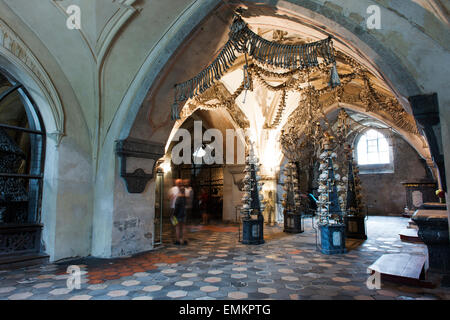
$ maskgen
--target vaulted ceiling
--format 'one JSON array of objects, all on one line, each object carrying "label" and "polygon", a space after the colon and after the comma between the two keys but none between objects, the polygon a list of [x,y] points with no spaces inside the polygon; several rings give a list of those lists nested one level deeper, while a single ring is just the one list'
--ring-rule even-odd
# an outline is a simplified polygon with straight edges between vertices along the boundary
[{"label": "vaulted ceiling", "polygon": [[[360,114],[365,116],[365,122],[393,128],[407,135],[411,144],[424,144],[423,138],[418,132],[414,119],[403,107],[389,87],[373,69],[363,65],[340,50],[337,50],[337,67],[342,85],[334,89],[330,88],[330,67],[316,68],[312,73],[297,72],[269,67],[249,58],[248,63],[252,86],[251,90],[243,90],[245,57],[241,56],[218,83],[198,97],[188,100],[181,114],[182,118],[181,123],[198,108],[212,110],[227,109],[236,128],[247,128],[256,144],[260,158],[274,167],[281,161],[282,157],[279,140],[282,130],[293,125],[300,131],[305,129],[313,121],[321,118],[340,107],[346,107],[355,110],[352,115],[356,117]],[[286,29],[282,30],[261,26],[256,22],[250,25],[255,33],[268,40],[284,44],[295,44],[308,43],[325,37],[319,33],[301,29],[300,31],[291,29],[288,23]],[[314,102],[309,115],[306,109],[308,101],[307,88],[313,88]],[[422,157],[428,157],[426,153],[422,153]],[[281,152],[273,153],[274,149]]]}]

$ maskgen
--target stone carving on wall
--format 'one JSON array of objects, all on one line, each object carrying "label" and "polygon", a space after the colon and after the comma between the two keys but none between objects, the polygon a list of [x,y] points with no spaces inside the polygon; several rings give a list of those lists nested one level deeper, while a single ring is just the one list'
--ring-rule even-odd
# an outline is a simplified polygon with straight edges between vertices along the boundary
[{"label": "stone carving on wall", "polygon": [[[116,143],[116,153],[120,159],[121,164],[120,167],[120,175],[124,180],[129,193],[142,193],[145,189],[149,181],[153,178],[155,166],[156,166],[157,160],[164,156],[164,144],[153,143],[143,140],[129,138],[125,140],[118,140]],[[138,168],[133,172],[127,172],[127,158],[148,159],[154,160],[150,173],[146,173],[142,168]]]},{"label": "stone carving on wall", "polygon": [[43,67],[33,53],[12,29],[4,21],[0,19],[0,54],[3,55],[14,64],[18,66],[29,74],[40,88],[50,106],[50,110],[52,114],[55,126],[55,131],[49,132],[49,136],[55,140],[58,146],[64,134],[64,113],[60,99],[56,89],[53,84],[50,78]]},{"label": "stone carving on wall", "polygon": [[234,185],[240,190],[238,191],[243,191],[244,185],[244,178],[245,174],[244,172],[245,166],[243,165],[228,165],[228,169],[230,173],[232,176]]},{"label": "stone carving on wall", "polygon": [[412,202],[415,207],[420,207],[423,203],[423,193],[417,190],[412,192]]},{"label": "stone carving on wall", "polygon": [[39,252],[40,246],[40,237],[42,226],[38,225],[31,225],[29,226],[22,227],[16,226],[5,226],[0,229],[0,257],[4,255],[9,255],[13,253],[18,254],[22,253]]}]

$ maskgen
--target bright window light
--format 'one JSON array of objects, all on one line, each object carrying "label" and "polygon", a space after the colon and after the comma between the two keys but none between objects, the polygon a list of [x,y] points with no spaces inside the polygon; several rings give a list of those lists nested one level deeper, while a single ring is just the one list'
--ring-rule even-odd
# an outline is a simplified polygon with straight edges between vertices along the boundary
[{"label": "bright window light", "polygon": [[387,139],[380,133],[378,131],[371,129],[366,132],[360,139],[357,146],[357,150],[358,164],[361,165],[382,164],[386,164],[390,163],[389,146]]},{"label": "bright window light", "polygon": [[206,155],[206,151],[201,147],[199,147],[194,151],[193,156],[197,158],[201,158],[205,156]]}]

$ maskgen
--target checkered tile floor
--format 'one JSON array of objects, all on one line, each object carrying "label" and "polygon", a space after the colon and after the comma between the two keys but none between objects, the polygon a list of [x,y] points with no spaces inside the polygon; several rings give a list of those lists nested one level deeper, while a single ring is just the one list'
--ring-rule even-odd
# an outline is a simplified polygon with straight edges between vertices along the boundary
[{"label": "checkered tile floor", "polygon": [[[34,300],[54,299],[63,300],[187,299],[244,299],[323,300],[336,299],[340,300],[429,299],[437,300],[450,299],[450,288],[440,288],[428,289],[385,282],[380,290],[367,289],[367,267],[385,253],[412,253],[423,254],[427,251],[424,245],[401,242],[397,233],[407,225],[407,219],[395,217],[370,217],[367,223],[369,240],[365,241],[352,240],[347,243],[350,252],[344,255],[326,256],[316,250],[315,233],[311,226],[311,220],[306,220],[305,232],[301,234],[285,234],[279,226],[265,227],[265,244],[257,246],[242,245],[238,241],[237,227],[228,225],[190,226],[187,246],[173,246],[173,230],[167,229],[164,233],[165,244],[163,248],[131,257],[109,260],[89,258],[62,264],[51,264],[9,271],[0,271],[0,299],[5,300],[29,299]],[[77,264],[82,270],[81,289],[67,289],[67,266]]]}]

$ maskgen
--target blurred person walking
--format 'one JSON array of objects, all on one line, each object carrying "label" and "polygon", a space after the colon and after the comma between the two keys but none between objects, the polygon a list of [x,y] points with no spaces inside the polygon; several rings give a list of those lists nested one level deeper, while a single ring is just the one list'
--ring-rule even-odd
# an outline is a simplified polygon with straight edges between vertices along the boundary
[{"label": "blurred person walking", "polygon": [[186,228],[185,226],[186,218],[186,193],[185,188],[181,179],[177,179],[175,182],[175,186],[169,190],[169,195],[171,210],[171,219],[172,223],[175,227],[176,235],[176,239],[175,244],[178,245],[182,244],[186,245],[188,243],[184,239],[185,232]]},{"label": "blurred person walking", "polygon": [[202,218],[202,224],[204,225],[208,224],[209,216],[208,209],[209,211],[209,195],[205,188],[202,188],[199,197],[199,206]]},{"label": "blurred person walking", "polygon": [[186,206],[185,204],[186,212],[186,217],[190,219],[192,218],[193,200],[194,196],[194,192],[192,187],[190,184],[190,180],[188,179],[184,179],[183,182],[185,188]]}]

